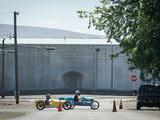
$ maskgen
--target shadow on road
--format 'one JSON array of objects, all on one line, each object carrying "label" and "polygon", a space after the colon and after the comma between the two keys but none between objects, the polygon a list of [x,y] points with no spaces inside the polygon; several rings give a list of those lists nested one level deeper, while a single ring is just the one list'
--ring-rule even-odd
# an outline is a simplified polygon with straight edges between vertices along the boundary
[{"label": "shadow on road", "polygon": [[160,111],[159,108],[143,108],[140,110],[128,108],[129,109],[124,109],[126,110],[139,111]]}]

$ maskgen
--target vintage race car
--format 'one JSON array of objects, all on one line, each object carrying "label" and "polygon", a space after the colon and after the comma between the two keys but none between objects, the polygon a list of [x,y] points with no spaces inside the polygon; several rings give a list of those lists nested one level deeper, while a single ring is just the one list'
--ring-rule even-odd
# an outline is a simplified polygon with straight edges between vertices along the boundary
[{"label": "vintage race car", "polygon": [[47,101],[45,100],[41,99],[43,100],[37,100],[36,99],[35,104],[38,110],[43,110],[45,108],[58,108],[61,103],[63,109],[67,110],[71,108],[71,103],[65,100],[53,99],[51,99],[49,103],[45,102]]},{"label": "vintage race car", "polygon": [[75,101],[74,99],[75,98],[71,96],[69,97],[61,97],[58,99],[62,100],[65,100],[71,104],[70,110],[71,109],[72,109],[76,106],[90,106],[91,108],[91,109],[95,110],[99,108],[99,102],[94,99],[93,97],[81,97],[79,101]]}]

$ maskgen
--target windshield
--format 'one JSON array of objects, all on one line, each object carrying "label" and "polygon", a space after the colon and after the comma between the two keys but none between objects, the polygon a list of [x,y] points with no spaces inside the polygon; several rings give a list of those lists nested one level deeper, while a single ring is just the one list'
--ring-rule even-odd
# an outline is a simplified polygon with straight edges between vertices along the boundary
[{"label": "windshield", "polygon": [[160,95],[160,86],[141,86],[139,90],[139,92],[159,92]]}]

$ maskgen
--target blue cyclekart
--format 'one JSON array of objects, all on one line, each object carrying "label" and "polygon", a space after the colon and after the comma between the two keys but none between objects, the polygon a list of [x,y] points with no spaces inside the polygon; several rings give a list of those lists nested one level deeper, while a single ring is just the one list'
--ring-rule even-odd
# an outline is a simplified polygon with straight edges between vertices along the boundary
[{"label": "blue cyclekart", "polygon": [[99,106],[100,106],[98,101],[97,101],[92,97],[81,97],[79,101],[75,101],[74,98],[75,97],[63,97],[59,98],[61,100],[65,100],[71,104],[70,110],[71,109],[72,109],[76,106],[90,106],[91,108],[91,109],[95,110],[99,108]]}]

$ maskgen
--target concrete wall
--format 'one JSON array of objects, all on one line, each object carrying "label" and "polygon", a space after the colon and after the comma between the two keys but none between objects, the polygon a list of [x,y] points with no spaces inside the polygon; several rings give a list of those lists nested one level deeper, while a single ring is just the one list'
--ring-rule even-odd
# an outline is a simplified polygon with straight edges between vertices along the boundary
[{"label": "concrete wall", "polygon": [[[111,60],[109,56],[112,52],[112,45],[52,45],[50,44],[48,45],[20,44],[18,49],[19,51],[18,55],[19,57],[19,82],[20,90],[39,90],[68,89],[73,90],[77,89],[98,90],[111,90]],[[119,57],[113,60],[113,89],[116,90],[126,90],[126,91],[130,90],[137,89],[140,83],[138,78],[138,81],[133,83],[129,80],[130,72],[128,69],[127,59],[125,55],[120,55]],[[5,63],[6,69],[6,86],[7,90],[14,90],[14,54],[6,51],[6,65]],[[119,45],[113,45],[113,54],[120,51]],[[45,50],[49,47],[55,47],[55,50]],[[0,68],[0,81],[2,81],[1,76],[2,72]],[[13,49],[12,47],[7,49]],[[0,58],[0,64],[1,62],[1,56]],[[1,69],[1,63],[0,66]]]}]

